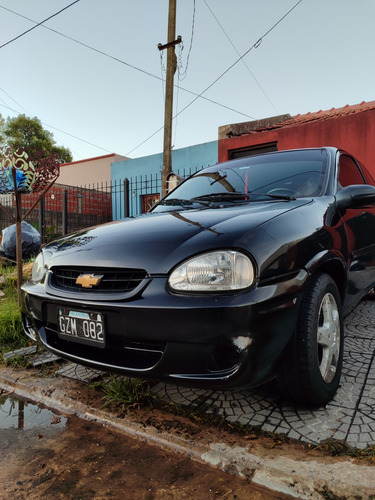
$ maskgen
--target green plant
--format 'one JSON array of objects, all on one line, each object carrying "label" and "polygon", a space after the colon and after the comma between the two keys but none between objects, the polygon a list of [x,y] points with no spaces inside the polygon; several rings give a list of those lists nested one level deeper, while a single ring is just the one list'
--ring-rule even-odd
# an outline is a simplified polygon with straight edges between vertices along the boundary
[{"label": "green plant", "polygon": [[21,319],[21,314],[17,302],[7,299],[2,301],[1,305],[0,316],[0,347],[3,352],[13,348],[23,347],[28,343],[23,331]]},{"label": "green plant", "polygon": [[119,406],[123,412],[127,408],[150,403],[153,397],[148,382],[134,378],[111,376],[109,379],[100,381],[93,385],[104,392],[103,400],[104,400],[103,408],[112,404]]},{"label": "green plant", "polygon": [[45,237],[46,242],[50,242],[62,236],[62,234],[58,232],[57,233],[56,225],[46,226],[45,230],[44,239]]},{"label": "green plant", "polygon": [[18,368],[27,367],[30,365],[29,356],[16,356],[6,360],[6,365],[14,368]]},{"label": "green plant", "polygon": [[16,271],[14,266],[7,266],[0,269],[0,275],[4,277],[4,281],[0,286],[4,296],[0,302],[0,352],[5,352],[11,349],[25,347],[28,343],[27,339],[23,332],[21,317],[21,313],[18,305],[17,284]]}]

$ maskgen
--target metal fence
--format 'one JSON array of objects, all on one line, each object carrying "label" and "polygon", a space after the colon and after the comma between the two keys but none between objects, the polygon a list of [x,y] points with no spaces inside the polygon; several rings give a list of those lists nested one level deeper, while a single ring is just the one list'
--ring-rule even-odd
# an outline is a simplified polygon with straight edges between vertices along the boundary
[{"label": "metal fence", "polygon": [[[26,221],[34,226],[41,233],[44,243],[56,238],[85,228],[115,220],[136,216],[149,210],[160,198],[162,178],[160,173],[157,174],[143,175],[110,183],[103,183],[78,187],[56,184],[39,200],[38,193],[23,194],[21,198],[22,214],[27,214]],[[3,229],[15,223],[15,203],[13,195],[0,195],[0,234]],[[191,169],[178,173],[183,179],[192,173]]]},{"label": "metal fence", "polygon": [[[123,189],[118,189],[119,196],[116,199],[116,206],[115,206],[117,217],[114,212],[114,218],[134,217],[149,210],[160,198],[162,190],[162,177],[160,172],[155,174],[142,175],[121,181],[124,184]],[[186,178],[203,167],[192,168],[177,170],[176,174],[182,179]]]},{"label": "metal fence", "polygon": [[[21,195],[22,216],[27,215],[25,220],[36,228],[41,234],[44,241],[49,241],[55,238],[81,229],[113,220],[112,198],[118,196],[116,190],[120,187],[105,183],[93,186],[75,187],[55,184],[39,201],[39,193],[33,193]],[[0,231],[14,223],[15,211],[15,202],[12,195],[0,195]]]}]

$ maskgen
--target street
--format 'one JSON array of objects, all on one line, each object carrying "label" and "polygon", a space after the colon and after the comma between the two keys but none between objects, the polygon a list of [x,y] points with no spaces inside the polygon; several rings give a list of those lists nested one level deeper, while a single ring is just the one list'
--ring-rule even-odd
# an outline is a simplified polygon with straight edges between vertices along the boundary
[{"label": "street", "polygon": [[43,409],[36,405],[3,396],[0,400],[0,496],[0,500],[47,499],[190,499],[286,499],[290,496],[272,492],[254,484],[247,479],[232,475],[151,444],[127,436],[98,424],[72,416],[66,418],[47,409]]}]

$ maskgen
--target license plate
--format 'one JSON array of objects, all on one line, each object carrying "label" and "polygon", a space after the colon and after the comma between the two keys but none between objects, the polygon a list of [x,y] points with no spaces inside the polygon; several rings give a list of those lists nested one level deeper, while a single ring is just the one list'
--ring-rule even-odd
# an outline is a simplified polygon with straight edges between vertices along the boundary
[{"label": "license plate", "polygon": [[60,338],[69,339],[73,341],[97,346],[98,347],[105,347],[105,338],[104,323],[102,314],[97,312],[75,311],[62,308],[58,308],[58,335]]}]

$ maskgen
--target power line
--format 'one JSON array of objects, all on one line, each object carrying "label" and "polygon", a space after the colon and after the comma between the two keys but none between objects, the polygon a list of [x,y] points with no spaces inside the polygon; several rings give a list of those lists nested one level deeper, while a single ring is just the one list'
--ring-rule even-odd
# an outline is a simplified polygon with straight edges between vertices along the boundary
[{"label": "power line", "polygon": [[[226,70],[213,82],[194,99],[174,116],[174,119],[192,105],[200,97],[211,88],[225,75],[236,65],[254,48],[258,48],[265,37],[270,33],[302,2],[302,0],[300,0],[281,18],[260,38],[241,56]],[[129,152],[125,155],[127,156],[136,149],[142,145],[164,128],[161,127],[146,139],[143,141]]]},{"label": "power line", "polygon": [[[113,151],[110,151],[102,147],[88,141],[84,139],[78,137],[72,134],[57,128],[53,126],[41,121],[42,125],[57,131],[87,144],[95,147],[109,153],[113,153]],[[22,114],[21,113],[15,109],[5,104],[0,104],[0,106],[12,111],[18,115]],[[18,104],[15,100],[14,103]]]},{"label": "power line", "polygon": [[[178,76],[180,81],[181,81],[186,78],[186,76],[189,64],[190,56],[192,48],[194,36],[195,23],[196,7],[196,0],[194,0],[193,7],[192,27],[191,32],[190,44],[186,60],[186,65],[185,70],[180,72],[180,65],[178,65]],[[183,43],[181,49],[182,51],[183,49]]]},{"label": "power line", "polygon": [[241,56],[230,66],[204,90],[189,104],[182,109],[180,113],[187,109],[191,105],[200,97],[211,88],[224,76],[235,66],[254,48],[258,48],[265,37],[270,33],[302,2],[302,0],[300,0],[281,18],[261,37]]},{"label": "power line", "polygon": [[[19,103],[8,93],[3,89],[1,87],[0,90],[19,107],[24,110],[27,115],[31,117],[32,116],[30,112],[28,111]],[[6,102],[2,99],[1,99],[4,104],[3,108],[4,107],[13,111],[17,114],[20,115],[21,113],[13,109],[6,105]],[[42,124],[51,128],[55,128],[54,127],[44,124],[46,123],[41,122]],[[69,134],[63,131],[60,131],[63,133],[69,135]],[[81,140],[84,142],[86,142],[82,139],[76,139]],[[76,154],[74,151],[72,152]],[[58,139],[61,140],[63,139]]]},{"label": "power line", "polygon": [[[0,88],[1,91],[9,98],[18,106],[24,110],[29,116],[31,114],[21,105],[11,96],[7,93],[4,89]],[[6,104],[4,100],[2,98],[2,102],[3,100],[4,104]],[[19,112],[17,111],[16,111],[17,113]],[[5,107],[7,107],[6,105]],[[10,107],[9,109],[11,109]]]},{"label": "power line", "polygon": [[[89,45],[54,29],[39,23],[39,25],[43,28],[53,32],[80,45],[101,55],[111,59],[130,68],[135,70],[160,81],[163,81],[163,78],[155,75],[145,70],[128,63],[121,59],[117,57],[111,55],[99,49],[93,47]],[[241,115],[254,120],[254,117],[225,105],[203,96],[201,98],[211,103],[233,112]],[[23,18],[33,23],[37,23],[34,20],[16,12],[3,6],[0,6],[3,9],[13,14]],[[182,90],[190,94],[196,96],[200,96],[198,94],[187,89],[182,87],[178,87]]]},{"label": "power line", "polygon": [[[259,47],[265,37],[269,35],[303,0],[300,0],[283,16],[243,54],[217,78],[199,94],[190,91],[181,87],[179,88],[195,96],[193,100],[175,115],[174,119],[193,104],[200,98],[204,99],[227,109],[252,119],[255,118],[223,105],[204,97],[203,94],[207,92],[212,87],[247,55],[251,50]],[[86,44],[64,34],[58,31],[43,25],[41,22],[37,24],[42,26],[42,27],[62,36],[100,54],[105,56],[143,73],[153,78],[164,81],[161,77],[156,76],[146,71],[136,67],[116,57],[110,55],[98,49],[92,47]],[[125,155],[127,156],[132,152],[148,141],[165,127],[162,126]],[[0,8],[1,8],[35,23],[35,21],[9,9],[2,6]],[[87,141],[83,141],[86,142],[105,151],[105,149],[90,143]],[[72,134],[66,134],[74,137]]]},{"label": "power line", "polygon": [[0,49],[6,46],[20,38],[40,26],[44,23],[60,14],[72,6],[80,1],[81,0],[76,0],[70,4],[59,11],[40,22],[36,24],[36,25],[29,29],[12,39],[2,45],[0,45]]},{"label": "power line", "polygon": [[[239,57],[240,53],[237,48],[234,44],[222,25],[208,4],[206,0],[203,1],[219,26],[230,43],[236,52]],[[247,70],[252,77],[263,94],[276,112],[278,111],[262,87],[252,71],[251,71],[249,67],[243,59],[242,60],[242,61]]]}]

